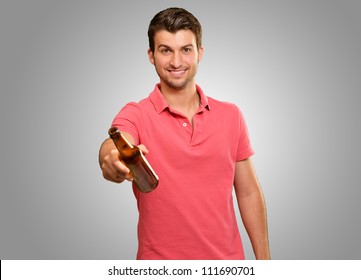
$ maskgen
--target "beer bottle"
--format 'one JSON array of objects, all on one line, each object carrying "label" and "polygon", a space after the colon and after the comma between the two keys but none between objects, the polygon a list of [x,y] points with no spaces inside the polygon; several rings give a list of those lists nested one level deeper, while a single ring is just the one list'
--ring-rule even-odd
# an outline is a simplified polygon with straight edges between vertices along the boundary
[{"label": "beer bottle", "polygon": [[141,192],[150,192],[154,190],[158,185],[159,179],[140,149],[138,147],[131,145],[116,127],[111,127],[108,132],[109,136],[110,136],[119,152],[120,156],[119,157],[121,162],[129,169],[135,185]]}]

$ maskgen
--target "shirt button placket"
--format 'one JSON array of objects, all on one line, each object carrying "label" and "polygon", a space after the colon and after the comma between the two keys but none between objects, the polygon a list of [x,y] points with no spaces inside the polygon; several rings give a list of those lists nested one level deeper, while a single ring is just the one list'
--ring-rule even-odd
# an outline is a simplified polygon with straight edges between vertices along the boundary
[{"label": "shirt button placket", "polygon": [[190,123],[184,118],[180,120],[180,124],[184,131],[184,134],[187,140],[187,143],[190,144],[191,144],[192,134],[193,133],[192,130]]}]

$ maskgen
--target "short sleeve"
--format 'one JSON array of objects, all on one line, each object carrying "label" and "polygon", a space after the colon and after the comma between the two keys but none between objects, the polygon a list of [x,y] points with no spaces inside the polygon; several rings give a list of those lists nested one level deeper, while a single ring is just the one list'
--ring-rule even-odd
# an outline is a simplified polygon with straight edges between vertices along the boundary
[{"label": "short sleeve", "polygon": [[251,143],[247,126],[245,119],[242,112],[238,108],[239,118],[238,116],[239,124],[238,145],[236,157],[236,161],[239,161],[247,159],[255,153],[251,144]]},{"label": "short sleeve", "polygon": [[112,123],[112,126],[117,127],[120,131],[129,133],[134,139],[136,143],[134,144],[139,145],[139,131],[141,130],[140,126],[141,124],[140,120],[141,116],[141,110],[138,103],[132,102],[127,104],[119,111],[119,112],[115,117]]}]

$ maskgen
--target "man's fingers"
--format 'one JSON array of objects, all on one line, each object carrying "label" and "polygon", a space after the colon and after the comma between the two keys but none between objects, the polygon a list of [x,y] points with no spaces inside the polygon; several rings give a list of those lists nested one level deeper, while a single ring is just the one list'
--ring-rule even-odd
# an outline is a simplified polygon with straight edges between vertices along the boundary
[{"label": "man's fingers", "polygon": [[102,166],[103,173],[103,177],[108,180],[113,182],[120,183],[124,181],[125,179],[129,180],[133,179],[132,178],[130,174],[130,170],[121,162],[119,158],[119,154],[117,150],[113,149],[108,156],[105,157]]},{"label": "man's fingers", "polygon": [[139,145],[138,146],[138,147],[142,152],[144,155],[148,154],[149,152],[147,148],[142,144],[141,144]]},{"label": "man's fingers", "polygon": [[[105,157],[104,158],[102,166],[103,176],[106,179],[113,182],[120,183],[126,180],[130,181],[134,180],[130,172],[129,168],[126,167],[119,157],[119,153],[117,149],[112,149],[109,154]],[[142,144],[141,143],[138,147],[142,152],[145,155],[149,153],[148,149]]]}]

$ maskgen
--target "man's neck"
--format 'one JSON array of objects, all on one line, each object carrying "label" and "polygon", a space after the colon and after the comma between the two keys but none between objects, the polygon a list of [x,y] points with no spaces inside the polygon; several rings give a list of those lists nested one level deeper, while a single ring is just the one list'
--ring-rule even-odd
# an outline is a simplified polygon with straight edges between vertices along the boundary
[{"label": "man's neck", "polygon": [[168,86],[161,82],[160,89],[162,94],[170,106],[172,108],[187,116],[190,121],[192,121],[194,115],[198,109],[200,102],[200,97],[197,92],[195,83],[191,84],[184,88],[180,89],[175,89]]}]

